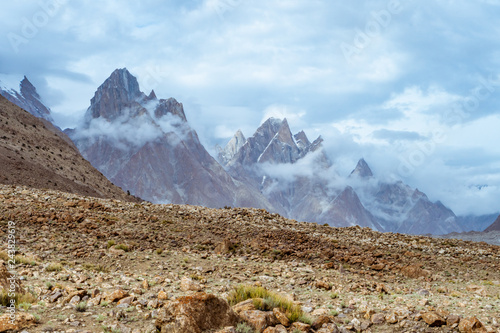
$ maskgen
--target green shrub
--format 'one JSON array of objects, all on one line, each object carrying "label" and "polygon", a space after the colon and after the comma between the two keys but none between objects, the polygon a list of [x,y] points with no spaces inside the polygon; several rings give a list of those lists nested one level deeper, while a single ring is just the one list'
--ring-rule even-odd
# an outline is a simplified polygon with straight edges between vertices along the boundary
[{"label": "green shrub", "polygon": [[85,312],[87,309],[87,303],[85,302],[81,302],[77,304],[75,308],[77,312]]}]

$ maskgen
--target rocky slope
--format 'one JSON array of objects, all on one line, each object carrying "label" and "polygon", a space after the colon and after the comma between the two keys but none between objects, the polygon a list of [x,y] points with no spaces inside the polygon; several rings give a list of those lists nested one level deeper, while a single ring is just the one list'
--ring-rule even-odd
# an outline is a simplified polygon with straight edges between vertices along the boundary
[{"label": "rocky slope", "polygon": [[21,81],[19,86],[20,90],[19,92],[11,87],[7,87],[3,86],[0,80],[0,94],[13,103],[37,117],[44,119],[49,122],[53,124],[53,118],[52,118],[50,109],[43,103],[40,96],[33,85],[25,75],[23,80]]},{"label": "rocky slope", "polygon": [[4,184],[23,185],[38,188],[54,189],[96,197],[138,201],[138,199],[127,195],[119,188],[110,182],[87,161],[83,158],[68,137],[44,119],[37,118],[0,96],[0,164],[1,168],[0,183]]},{"label": "rocky slope", "polygon": [[[479,243],[377,232],[361,227],[336,228],[310,223],[299,223],[259,209],[215,209],[183,205],[156,205],[145,202],[139,204],[85,197],[56,191],[42,191],[22,187],[0,186],[0,231],[4,236],[9,228],[14,228],[18,251],[13,272],[21,278],[21,286],[31,294],[17,310],[16,330],[26,326],[29,332],[63,331],[70,332],[155,332],[159,329],[170,332],[214,332],[226,325],[234,325],[219,332],[245,332],[242,322],[266,332],[498,332],[500,320],[500,247]],[[225,300],[237,285],[264,287],[299,306],[305,315],[296,323],[287,322],[277,307],[266,312],[255,308],[257,300],[229,308]],[[2,307],[0,317],[0,331],[6,330],[7,309]],[[5,242],[0,256],[8,260]]]},{"label": "rocky slope", "polygon": [[97,90],[86,115],[84,124],[74,130],[66,131],[84,156],[99,170],[112,181],[132,193],[152,202],[188,203],[215,207],[234,206],[272,208],[261,194],[232,179],[220,165],[209,154],[201,144],[196,133],[188,124],[182,105],[172,98],[158,100],[154,92],[147,96],[139,90],[138,80],[125,69],[115,70],[111,75]]}]

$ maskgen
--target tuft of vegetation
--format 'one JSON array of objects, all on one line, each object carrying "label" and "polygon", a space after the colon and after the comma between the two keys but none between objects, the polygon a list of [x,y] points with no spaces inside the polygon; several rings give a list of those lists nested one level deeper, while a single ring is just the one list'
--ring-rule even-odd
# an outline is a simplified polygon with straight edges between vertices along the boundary
[{"label": "tuft of vegetation", "polygon": [[119,245],[115,245],[115,249],[122,250],[126,252],[129,252],[130,250],[129,246],[128,246],[124,244],[117,244]]},{"label": "tuft of vegetation", "polygon": [[161,255],[163,253],[163,249],[159,248],[154,251],[157,255]]},{"label": "tuft of vegetation", "polygon": [[257,332],[257,331],[253,329],[253,328],[246,323],[238,323],[235,330],[238,333],[252,333]]},{"label": "tuft of vegetation", "polygon": [[286,316],[292,322],[307,320],[304,316],[304,314],[300,306],[294,303],[283,296],[268,290],[262,287],[243,285],[239,285],[231,291],[227,299],[229,304],[233,305],[249,299],[254,299],[254,306],[260,310],[269,311],[275,308],[279,308]]},{"label": "tuft of vegetation", "polygon": [[[18,254],[14,256],[14,260],[15,264],[24,264],[34,266],[36,265],[36,260],[32,257],[25,256]],[[5,260],[3,261],[8,261],[11,259],[8,254],[8,253],[4,251],[0,251],[0,259]]]},{"label": "tuft of vegetation", "polygon": [[51,263],[44,269],[48,272],[58,272],[62,271],[63,267],[60,263]]},{"label": "tuft of vegetation", "polygon": [[117,243],[113,240],[108,240],[107,245],[107,247],[108,249],[115,245]]},{"label": "tuft of vegetation", "polygon": [[107,273],[109,272],[109,268],[106,266],[102,264],[98,264],[96,265],[89,263],[84,263],[82,266],[83,269],[91,271]]},{"label": "tuft of vegetation", "polygon": [[5,306],[9,306],[12,298],[13,299],[14,299],[16,305],[21,306],[21,304],[30,304],[34,303],[38,300],[37,299],[34,295],[29,292],[22,294],[16,292],[14,297],[13,298],[9,297],[9,292],[4,289],[0,291],[0,305]]},{"label": "tuft of vegetation", "polygon": [[76,305],[75,310],[78,312],[86,312],[87,308],[87,303],[85,302],[81,302]]}]

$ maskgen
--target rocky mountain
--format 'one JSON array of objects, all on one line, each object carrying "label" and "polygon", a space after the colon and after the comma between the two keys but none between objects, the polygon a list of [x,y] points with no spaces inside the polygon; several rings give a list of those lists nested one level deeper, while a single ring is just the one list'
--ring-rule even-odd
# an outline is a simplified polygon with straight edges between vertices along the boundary
[{"label": "rocky mountain", "polygon": [[440,202],[431,202],[427,196],[417,189],[414,189],[400,181],[389,183],[380,181],[367,175],[372,173],[365,161],[361,160],[357,167],[351,175],[355,174],[361,164],[363,167],[364,179],[368,177],[373,179],[368,182],[357,182],[355,187],[361,198],[364,205],[375,217],[378,222],[385,227],[385,231],[414,234],[445,234],[455,231],[459,232],[463,230],[458,221],[457,216]]},{"label": "rocky mountain", "polygon": [[182,104],[173,99],[158,99],[153,91],[148,95],[141,92],[136,78],[126,69],[117,69],[111,75],[97,90],[86,113],[83,125],[67,132],[82,154],[87,159],[110,180],[140,197],[157,203],[186,203],[211,207],[237,206],[266,208],[272,210],[272,206],[260,193],[233,179],[224,169],[205,149],[200,142],[196,132],[189,126]]},{"label": "rocky mountain", "polygon": [[303,131],[292,136],[287,120],[270,119],[264,122],[245,143],[241,143],[242,133],[238,133],[222,151],[226,152],[220,160],[233,177],[260,191],[273,205],[277,211],[284,216],[298,220],[325,223],[336,226],[367,226],[375,230],[415,234],[443,234],[462,230],[454,213],[440,202],[431,202],[425,194],[401,182],[386,183],[377,180],[365,159],[360,159],[355,168],[347,178],[341,177],[332,170],[332,164],[322,149],[322,137],[311,143]]},{"label": "rocky mountain", "polygon": [[24,78],[20,83],[19,88],[19,92],[11,87],[5,87],[0,80],[0,94],[13,103],[35,116],[46,120],[53,123],[53,118],[52,118],[50,109],[46,107],[36,89],[25,75]]},{"label": "rocky mountain", "polygon": [[286,119],[280,119],[270,118],[261,125],[252,136],[248,138],[244,144],[239,144],[240,149],[234,149],[237,140],[243,135],[238,132],[223,150],[232,152],[224,155],[220,160],[234,178],[261,192],[281,215],[298,220],[322,223],[338,226],[348,226],[359,225],[368,227],[378,230],[385,230],[364,207],[352,187],[334,188],[330,187],[327,179],[331,163],[321,148],[322,138],[320,137],[311,142],[303,131],[293,135]]},{"label": "rocky mountain", "polygon": [[496,231],[500,231],[500,214],[495,221],[488,227],[484,230],[485,232]]},{"label": "rocky mountain", "polygon": [[[0,164],[1,168],[0,183],[12,185],[22,185],[37,188],[58,190],[73,193],[103,198],[109,198],[132,201],[139,201],[138,199],[126,194],[119,188],[110,182],[87,161],[81,156],[76,148],[65,134],[45,120],[36,117],[10,102],[4,97],[0,95]],[[49,113],[45,118],[51,118]]]}]

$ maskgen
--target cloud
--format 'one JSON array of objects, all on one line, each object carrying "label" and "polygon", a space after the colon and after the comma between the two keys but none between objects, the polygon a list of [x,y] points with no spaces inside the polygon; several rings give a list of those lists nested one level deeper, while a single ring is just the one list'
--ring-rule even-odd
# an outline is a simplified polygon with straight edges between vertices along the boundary
[{"label": "cloud", "polygon": [[[110,0],[103,3],[59,0],[63,5],[15,52],[5,34],[11,32],[22,35],[23,25],[44,9],[39,4],[57,0],[46,0],[39,2],[5,2],[0,13],[4,34],[0,41],[0,73],[29,77],[51,108],[59,127],[74,127],[83,116],[96,89],[115,68],[127,67],[137,76],[144,91],[154,90],[162,98],[174,97],[184,104],[187,118],[207,148],[225,143],[238,128],[249,136],[267,115],[286,116],[294,132],[303,129],[312,136],[323,135],[326,149],[331,152],[340,172],[347,173],[361,156],[370,157],[375,171],[396,174],[401,159],[420,149],[417,144],[436,143],[436,149],[425,161],[441,160],[445,174],[450,166],[443,155],[447,148],[484,147],[488,164],[498,160],[498,149],[484,138],[499,132],[488,122],[498,111],[500,85],[484,85],[484,79],[498,76],[500,46],[498,20],[500,6],[494,1],[440,1],[436,2],[400,1],[401,9],[391,15],[390,21],[373,34],[351,62],[347,61],[340,47],[342,43],[353,44],[355,38],[375,21],[373,13],[389,10],[387,0],[378,0],[360,3],[272,0],[258,3],[228,0],[148,0],[142,1]],[[420,187],[426,180],[415,175],[404,179]],[[436,178],[433,186],[441,188],[451,185]],[[476,162],[463,158],[461,164],[466,169]],[[446,142],[435,143],[439,133],[446,133]],[[469,175],[463,173],[459,181],[464,182]],[[455,127],[464,129],[462,133],[454,132]]]},{"label": "cloud", "polygon": [[379,139],[387,141],[393,143],[396,141],[415,141],[422,140],[426,139],[417,132],[407,131],[399,131],[384,129],[380,129],[373,132],[372,134],[375,139]]}]

